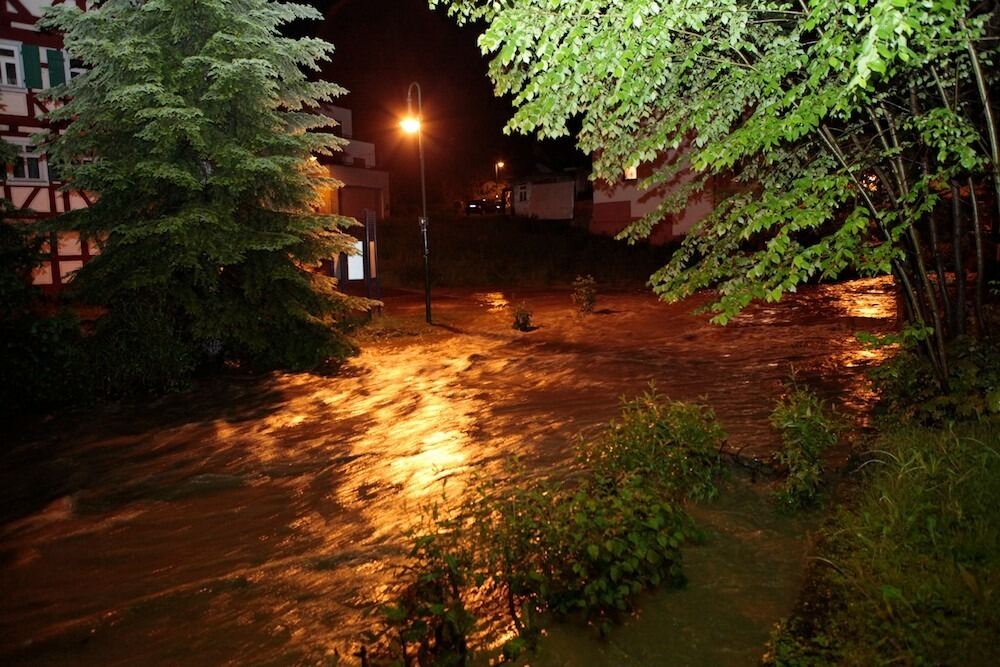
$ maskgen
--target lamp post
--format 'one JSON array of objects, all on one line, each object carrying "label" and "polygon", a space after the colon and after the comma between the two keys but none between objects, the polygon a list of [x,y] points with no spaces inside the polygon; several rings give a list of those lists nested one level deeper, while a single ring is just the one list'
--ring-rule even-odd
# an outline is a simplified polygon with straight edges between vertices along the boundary
[{"label": "lamp post", "polygon": [[[422,93],[419,83],[414,81],[410,84],[407,94],[407,116],[400,124],[405,133],[417,135],[420,169],[422,208],[422,216],[418,219],[422,236],[425,274],[425,317],[428,324],[432,323],[429,268],[428,221],[426,197],[425,172],[425,164],[422,137]],[[417,98],[417,114],[413,115],[413,92],[416,88]]]},{"label": "lamp post", "polygon": [[506,214],[506,206],[504,198],[504,189],[500,181],[501,173],[505,165],[504,161],[500,160],[495,162],[495,182],[500,191],[498,195],[500,210],[501,214]]}]

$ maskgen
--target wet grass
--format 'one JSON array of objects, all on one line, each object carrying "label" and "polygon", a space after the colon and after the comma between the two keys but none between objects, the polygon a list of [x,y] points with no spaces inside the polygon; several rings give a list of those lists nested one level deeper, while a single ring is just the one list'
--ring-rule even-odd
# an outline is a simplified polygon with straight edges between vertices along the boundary
[{"label": "wet grass", "polygon": [[810,579],[795,614],[776,633],[768,662],[775,665],[993,665],[1000,664],[1000,603],[1000,513],[1000,417],[944,428],[894,427],[880,435],[864,468],[865,479],[852,503],[837,511],[824,531]]}]

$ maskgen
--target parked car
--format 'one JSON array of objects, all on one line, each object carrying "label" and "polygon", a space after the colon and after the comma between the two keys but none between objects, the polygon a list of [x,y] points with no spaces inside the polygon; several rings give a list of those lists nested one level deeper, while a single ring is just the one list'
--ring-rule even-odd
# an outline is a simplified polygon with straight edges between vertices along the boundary
[{"label": "parked car", "polygon": [[501,202],[496,200],[480,199],[471,200],[466,203],[465,211],[467,215],[489,215],[498,214],[502,212]]}]

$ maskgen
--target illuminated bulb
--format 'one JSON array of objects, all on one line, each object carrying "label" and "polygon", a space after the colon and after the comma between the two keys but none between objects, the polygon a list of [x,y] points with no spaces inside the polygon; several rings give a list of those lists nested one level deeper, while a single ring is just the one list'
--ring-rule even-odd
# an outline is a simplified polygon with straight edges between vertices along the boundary
[{"label": "illuminated bulb", "polygon": [[420,130],[421,124],[419,119],[414,117],[409,117],[404,119],[399,123],[404,132],[411,134],[417,133]]}]

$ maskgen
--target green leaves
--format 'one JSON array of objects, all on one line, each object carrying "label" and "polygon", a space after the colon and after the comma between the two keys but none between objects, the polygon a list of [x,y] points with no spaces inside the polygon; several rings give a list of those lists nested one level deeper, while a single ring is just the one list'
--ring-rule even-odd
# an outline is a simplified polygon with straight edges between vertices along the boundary
[{"label": "green leaves", "polygon": [[[461,21],[482,21],[487,26],[480,40],[498,95],[511,95],[516,110],[506,130],[546,137],[566,134],[571,119],[579,123],[578,147],[594,157],[594,178],[617,182],[625,165],[652,164],[654,173],[644,184],[663,204],[619,235],[630,242],[645,238],[664,217],[683,210],[698,195],[712,199],[717,210],[692,229],[670,263],[650,279],[660,297],[675,301],[703,288],[717,287],[716,322],[724,323],[756,298],[774,300],[804,282],[855,271],[868,275],[919,265],[918,253],[899,241],[913,236],[940,201],[931,182],[960,174],[975,177],[987,168],[988,129],[969,74],[968,47],[988,34],[994,14],[963,1],[883,0],[704,0],[668,3],[645,0],[588,0],[583,2],[431,0]],[[985,41],[977,46],[995,63],[995,48]]]}]

